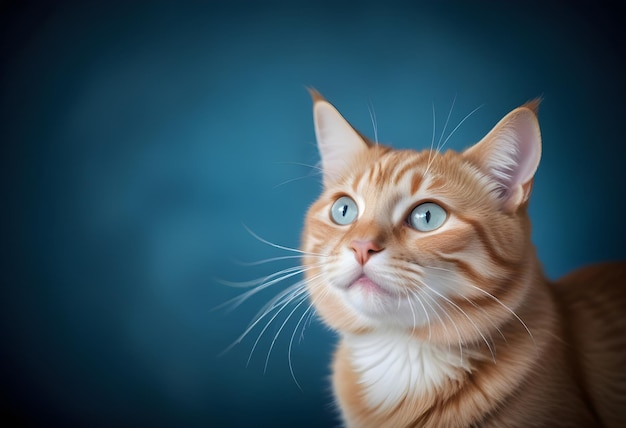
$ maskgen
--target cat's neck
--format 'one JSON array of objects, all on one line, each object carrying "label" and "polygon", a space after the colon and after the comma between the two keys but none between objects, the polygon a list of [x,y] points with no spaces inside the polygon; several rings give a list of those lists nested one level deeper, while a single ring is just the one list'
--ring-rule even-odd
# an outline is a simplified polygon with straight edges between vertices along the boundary
[{"label": "cat's neck", "polygon": [[352,365],[364,390],[364,396],[370,408],[391,407],[402,400],[436,395],[438,391],[452,383],[458,383],[472,368],[472,359],[480,356],[470,350],[457,347],[433,344],[419,339],[407,332],[381,330],[365,334],[344,336],[344,343],[350,353]]}]

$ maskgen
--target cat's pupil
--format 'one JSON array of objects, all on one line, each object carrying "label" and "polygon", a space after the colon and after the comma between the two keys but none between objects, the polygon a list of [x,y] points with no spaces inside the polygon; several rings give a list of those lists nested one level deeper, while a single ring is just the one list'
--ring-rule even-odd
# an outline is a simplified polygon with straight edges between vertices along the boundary
[{"label": "cat's pupil", "polygon": [[343,206],[342,211],[342,216],[345,217],[347,212],[348,208],[347,204]]},{"label": "cat's pupil", "polygon": [[431,214],[430,210],[426,212],[425,215],[426,222],[428,223],[430,222]]}]

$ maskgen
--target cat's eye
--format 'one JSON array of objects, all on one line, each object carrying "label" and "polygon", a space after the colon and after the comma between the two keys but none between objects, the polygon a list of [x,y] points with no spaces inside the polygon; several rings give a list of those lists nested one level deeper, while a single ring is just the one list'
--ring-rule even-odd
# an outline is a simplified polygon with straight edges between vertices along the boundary
[{"label": "cat's eye", "polygon": [[440,227],[445,222],[447,215],[446,211],[438,205],[434,203],[427,202],[420,205],[413,209],[409,217],[409,223],[411,226],[419,231],[426,232],[432,231]]},{"label": "cat's eye", "polygon": [[354,200],[347,196],[342,196],[335,201],[332,206],[330,212],[330,216],[333,221],[337,224],[341,225],[345,225],[350,224],[355,221],[358,215],[358,208]]}]

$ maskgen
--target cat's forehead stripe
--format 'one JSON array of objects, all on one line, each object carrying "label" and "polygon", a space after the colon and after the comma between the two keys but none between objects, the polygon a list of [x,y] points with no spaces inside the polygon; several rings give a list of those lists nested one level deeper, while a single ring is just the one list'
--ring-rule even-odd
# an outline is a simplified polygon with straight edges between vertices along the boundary
[{"label": "cat's forehead stripe", "polygon": [[407,173],[414,170],[422,163],[422,157],[418,153],[406,151],[404,152],[400,152],[397,154],[402,156],[401,157],[405,158],[404,162],[398,163],[393,181],[394,185],[398,185]]},{"label": "cat's forehead stripe", "polygon": [[411,195],[415,195],[418,191],[420,188],[423,181],[424,176],[421,172],[417,172],[415,173],[414,173],[412,178],[411,181],[411,190],[410,188]]},{"label": "cat's forehead stripe", "polygon": [[419,166],[422,160],[419,158],[416,159],[411,157],[408,161],[403,164],[399,165],[399,167],[393,180],[394,185],[398,185],[404,177],[406,173],[413,170]]}]

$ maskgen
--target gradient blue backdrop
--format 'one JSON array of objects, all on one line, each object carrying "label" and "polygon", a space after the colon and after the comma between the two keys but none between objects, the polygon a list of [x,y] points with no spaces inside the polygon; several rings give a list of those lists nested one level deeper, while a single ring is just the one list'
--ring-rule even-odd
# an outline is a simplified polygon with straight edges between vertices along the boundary
[{"label": "gradient blue backdrop", "polygon": [[624,15],[611,3],[580,6],[546,2],[411,2],[380,1],[340,2],[65,2],[50,3],[2,2],[1,19],[0,113],[2,216],[1,366],[2,418],[17,418],[21,425],[77,424],[95,426],[330,426],[336,423],[327,379],[334,336],[314,320],[292,352],[293,367],[302,392],[291,377],[287,357],[293,321],[275,343],[266,373],[263,368],[272,338],[285,317],[279,317],[261,339],[246,369],[246,362],[260,329],[220,358],[217,354],[235,340],[265,301],[288,284],[278,285],[231,312],[210,309],[241,292],[215,282],[215,277],[243,282],[294,264],[244,267],[232,259],[251,261],[285,254],[254,239],[241,223],[273,242],[297,248],[303,214],[320,189],[319,176],[303,165],[317,162],[307,85],[319,89],[360,130],[373,137],[370,109],[375,112],[379,139],[399,147],[425,148],[430,143],[434,103],[438,136],[455,97],[451,126],[480,104],[484,106],[461,126],[447,145],[458,150],[478,140],[505,112],[534,97],[544,96],[540,116],[545,146],[530,209],[534,224],[533,238],[549,277],[556,277],[584,263],[626,257],[624,215],[625,75]]}]

